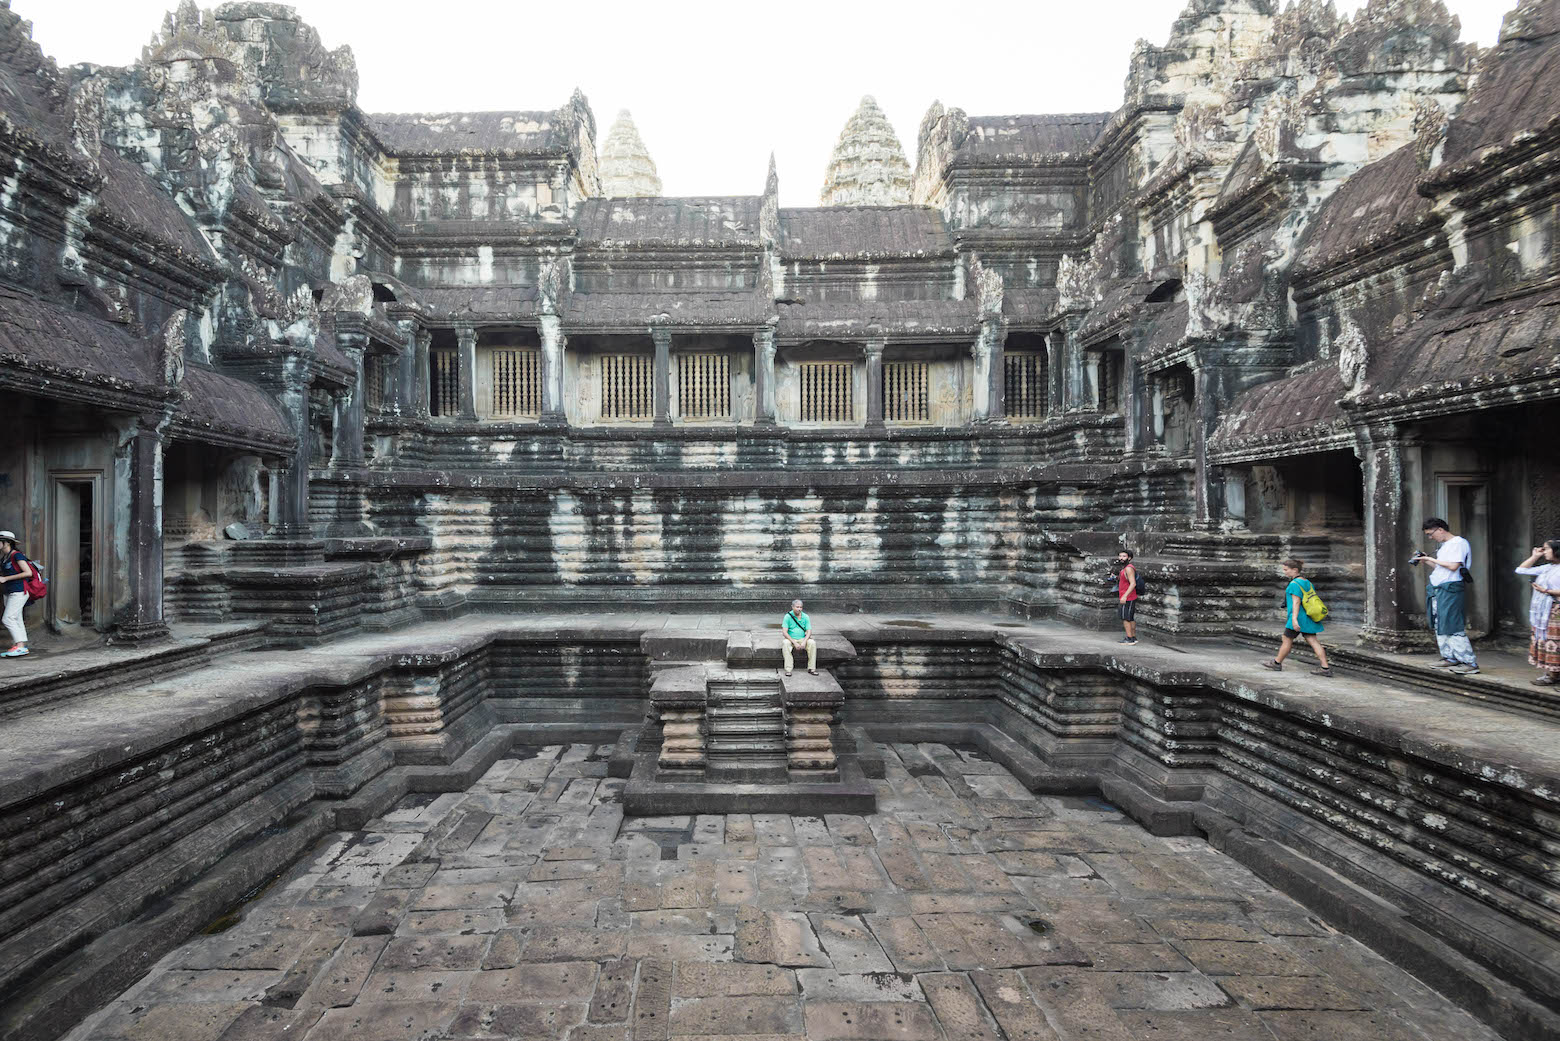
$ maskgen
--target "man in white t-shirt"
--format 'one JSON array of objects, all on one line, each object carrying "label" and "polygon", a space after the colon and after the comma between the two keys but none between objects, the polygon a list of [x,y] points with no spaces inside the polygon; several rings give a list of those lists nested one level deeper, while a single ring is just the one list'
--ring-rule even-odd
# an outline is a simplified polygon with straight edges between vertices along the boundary
[{"label": "man in white t-shirt", "polygon": [[1427,591],[1427,615],[1436,637],[1441,660],[1435,667],[1448,669],[1460,675],[1474,675],[1479,673],[1476,656],[1466,633],[1465,580],[1471,560],[1471,546],[1467,540],[1450,532],[1446,520],[1434,516],[1423,523],[1425,537],[1440,545],[1435,556],[1417,553],[1411,562],[1417,565],[1422,563],[1431,566]]}]

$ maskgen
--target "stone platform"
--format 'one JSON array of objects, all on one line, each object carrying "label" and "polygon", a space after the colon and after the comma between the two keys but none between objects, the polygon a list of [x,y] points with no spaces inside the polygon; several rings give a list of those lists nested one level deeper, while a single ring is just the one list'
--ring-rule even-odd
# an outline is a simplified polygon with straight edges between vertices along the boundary
[{"label": "stone platform", "polygon": [[[820,631],[839,635],[855,652],[828,665],[845,697],[839,726],[868,761],[892,765],[899,744],[933,742],[974,746],[1031,791],[1104,796],[1155,835],[1211,842],[1514,1039],[1560,1038],[1552,861],[1560,767],[1560,725],[1412,684],[1412,662],[1388,681],[1362,667],[1322,682],[1299,670],[1265,673],[1257,652],[1208,643],[1121,647],[1107,634],[995,616],[813,614]],[[712,632],[711,649],[742,645],[734,633],[764,632],[774,618],[718,614],[473,615],[291,652],[261,649],[172,665],[155,677],[35,705],[0,721],[0,840],[6,842],[0,905],[0,1034],[23,1041],[43,1041],[134,983],[167,950],[212,922],[329,833],[358,830],[406,800],[458,795],[523,747],[584,741],[620,812],[654,681],[683,665],[651,654],[657,639]],[[933,768],[919,762],[906,772],[924,787]],[[864,778],[885,814],[885,788]]]},{"label": "stone platform", "polygon": [[409,797],[361,829],[326,835],[290,872],[215,932],[174,949],[131,989],[69,1035],[70,1041],[303,1039],[307,1041],[410,1041],[453,1038],[595,1041],[674,1039],[973,1041],[1134,1041],[1229,1038],[1245,1041],[1498,1041],[1495,1034],[1424,985],[1328,925],[1199,838],[1156,838],[1096,798],[1036,798],[1008,772],[969,748],[906,743],[886,749],[887,777],[873,783],[881,810],[872,816],[756,814],[624,818],[621,780],[605,777],[610,745],[525,749],[495,762],[468,792]]}]

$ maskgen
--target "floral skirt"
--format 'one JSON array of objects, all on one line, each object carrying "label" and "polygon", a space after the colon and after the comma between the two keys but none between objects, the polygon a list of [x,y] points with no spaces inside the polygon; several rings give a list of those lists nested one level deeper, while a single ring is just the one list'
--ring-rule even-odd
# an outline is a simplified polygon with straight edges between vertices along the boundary
[{"label": "floral skirt", "polygon": [[1543,640],[1539,640],[1536,630],[1530,643],[1529,663],[1549,673],[1560,673],[1560,609],[1552,609],[1550,614]]}]

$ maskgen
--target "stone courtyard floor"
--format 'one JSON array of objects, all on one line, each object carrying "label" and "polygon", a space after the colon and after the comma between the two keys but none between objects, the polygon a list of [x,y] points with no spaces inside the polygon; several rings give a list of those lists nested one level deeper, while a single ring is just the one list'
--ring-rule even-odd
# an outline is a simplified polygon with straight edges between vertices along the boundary
[{"label": "stone courtyard floor", "polygon": [[608,746],[530,748],[500,761],[467,793],[410,797],[363,832],[334,834],[244,908],[236,923],[180,946],[118,1000],[67,1035],[74,1041],[127,1038],[190,1041],[489,1038],[607,1041],[842,1039],[1086,1041],[1486,1041],[1497,1036],[1418,981],[1325,924],[1199,839],[1155,838],[1097,799],[1033,797],[1002,768],[967,749],[928,744],[891,746],[875,816],[744,815],[624,819],[617,798],[624,782],[605,778]]}]

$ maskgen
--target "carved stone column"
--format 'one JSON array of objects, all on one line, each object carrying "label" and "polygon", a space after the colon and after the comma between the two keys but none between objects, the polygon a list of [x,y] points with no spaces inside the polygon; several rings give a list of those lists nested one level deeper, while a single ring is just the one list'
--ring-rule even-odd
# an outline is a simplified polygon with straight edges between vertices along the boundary
[{"label": "carved stone column", "polygon": [[753,333],[755,361],[755,426],[773,426],[776,420],[775,358],[776,354],[775,331],[773,327],[766,327]]},{"label": "carved stone column", "polygon": [[364,404],[367,386],[366,344],[362,339],[340,342],[341,348],[351,364],[355,375],[353,382],[346,390],[336,396],[333,422],[331,468],[336,469],[357,469],[362,467],[364,458]]},{"label": "carved stone column", "polygon": [[543,315],[540,319],[541,353],[541,376],[542,406],[539,420],[542,425],[560,427],[566,425],[566,416],[563,404],[563,384],[564,352],[568,341],[562,330],[560,317],[554,315]]},{"label": "carved stone column", "polygon": [[464,326],[457,329],[458,353],[458,363],[457,386],[459,415],[464,419],[475,419],[477,415],[476,406],[476,349],[477,335],[474,327]]},{"label": "carved stone column", "polygon": [[866,392],[866,427],[872,430],[881,430],[885,426],[883,358],[886,342],[880,339],[868,341],[864,345]]},{"label": "carved stone column", "polygon": [[431,347],[432,335],[429,330],[419,330],[415,337],[413,395],[412,410],[416,418],[428,418],[431,414],[431,377]]},{"label": "carved stone column", "polygon": [[292,454],[284,459],[273,484],[273,538],[288,540],[308,538],[311,534],[308,513],[312,435],[309,422],[309,401],[310,383],[307,369],[287,368],[275,389],[276,396],[289,416],[296,444]]},{"label": "carved stone column", "polygon": [[1416,571],[1406,563],[1413,549],[1405,490],[1409,477],[1408,444],[1394,423],[1356,428],[1357,453],[1361,461],[1364,492],[1365,603],[1359,639],[1362,644],[1396,651],[1425,643],[1428,635],[1409,628],[1408,615],[1412,611]]},{"label": "carved stone column", "polygon": [[653,375],[653,417],[655,426],[670,426],[670,350],[672,339],[671,329],[662,326],[656,326],[651,330],[655,349]]},{"label": "carved stone column", "polygon": [[163,467],[164,429],[171,416],[165,414],[133,416],[121,429],[115,462],[117,490],[125,503],[126,526],[123,547],[127,583],[123,598],[117,597],[113,641],[143,641],[168,635],[163,608]]},{"label": "carved stone column", "polygon": [[999,318],[983,319],[971,350],[974,366],[973,393],[973,420],[978,423],[1001,422],[1005,420],[1004,365],[1006,326]]}]

